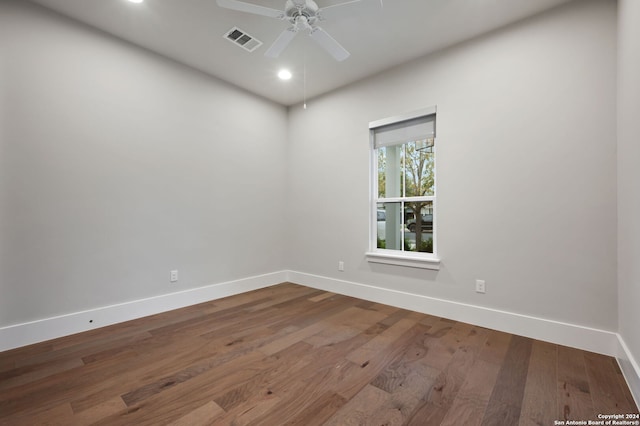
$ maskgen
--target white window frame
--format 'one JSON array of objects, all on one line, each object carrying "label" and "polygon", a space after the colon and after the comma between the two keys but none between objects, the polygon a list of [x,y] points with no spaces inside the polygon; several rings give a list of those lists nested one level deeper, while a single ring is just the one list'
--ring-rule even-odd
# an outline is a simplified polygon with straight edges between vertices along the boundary
[{"label": "white window frame", "polygon": [[[366,254],[366,259],[371,262],[426,269],[439,270],[441,261],[437,255],[437,228],[438,224],[437,215],[438,209],[436,205],[437,187],[438,182],[436,173],[437,165],[437,155],[434,167],[435,181],[434,195],[411,199],[418,201],[431,201],[433,206],[433,253],[415,252],[410,252],[398,250],[382,249],[377,247],[377,206],[381,201],[378,190],[378,157],[374,139],[376,128],[390,125],[431,115],[436,115],[437,121],[437,108],[433,106],[400,115],[369,122],[370,144],[370,211],[369,250]],[[399,202],[404,201],[406,197],[396,198],[389,197],[381,200],[385,202]],[[434,153],[436,152],[438,144],[436,139],[434,146]]]}]

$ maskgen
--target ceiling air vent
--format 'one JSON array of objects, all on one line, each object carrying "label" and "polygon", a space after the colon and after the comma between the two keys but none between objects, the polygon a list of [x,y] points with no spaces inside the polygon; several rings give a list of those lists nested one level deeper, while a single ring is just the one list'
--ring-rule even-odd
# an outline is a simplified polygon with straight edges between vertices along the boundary
[{"label": "ceiling air vent", "polygon": [[250,52],[252,52],[262,45],[262,42],[249,35],[245,32],[237,27],[233,27],[232,29],[227,32],[223,37],[228,40]]}]

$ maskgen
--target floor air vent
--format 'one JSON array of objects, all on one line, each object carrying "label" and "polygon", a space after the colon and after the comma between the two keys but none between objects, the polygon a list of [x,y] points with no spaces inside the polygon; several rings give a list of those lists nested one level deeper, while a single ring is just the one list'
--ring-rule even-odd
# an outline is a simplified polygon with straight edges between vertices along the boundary
[{"label": "floor air vent", "polygon": [[252,52],[262,45],[262,42],[249,35],[245,32],[237,27],[233,27],[232,29],[227,32],[223,37],[228,40],[250,52]]}]

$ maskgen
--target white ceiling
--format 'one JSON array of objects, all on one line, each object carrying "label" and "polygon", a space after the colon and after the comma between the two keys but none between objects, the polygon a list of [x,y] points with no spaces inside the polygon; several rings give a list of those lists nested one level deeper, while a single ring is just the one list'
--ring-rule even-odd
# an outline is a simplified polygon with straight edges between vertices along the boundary
[{"label": "white ceiling", "polygon": [[[340,19],[323,21],[320,25],[350,52],[351,56],[343,62],[337,62],[305,34],[299,34],[278,59],[264,57],[264,52],[288,25],[285,21],[220,8],[214,0],[148,0],[138,5],[125,0],[31,0],[37,3],[133,43],[168,57],[284,105],[291,105],[302,101],[305,96],[303,70],[306,69],[306,97],[311,98],[394,66],[506,25],[569,1],[565,0],[383,0],[361,0],[361,5],[343,8],[345,13]],[[222,38],[232,26],[236,26],[265,43],[252,54]],[[277,9],[284,9],[285,0],[243,0]],[[280,81],[276,76],[278,69],[288,67],[295,75],[289,82]],[[316,0],[320,8],[340,3],[347,0]]]}]

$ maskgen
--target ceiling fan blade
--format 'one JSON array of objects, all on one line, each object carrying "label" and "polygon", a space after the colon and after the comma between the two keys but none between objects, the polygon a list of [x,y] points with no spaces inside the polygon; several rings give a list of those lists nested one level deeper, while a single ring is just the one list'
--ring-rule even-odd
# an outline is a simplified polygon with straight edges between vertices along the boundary
[{"label": "ceiling fan blade", "polygon": [[250,13],[280,19],[284,18],[284,14],[283,11],[236,0],[217,0],[217,4],[221,7],[242,12]]},{"label": "ceiling fan blade", "polygon": [[329,6],[318,9],[318,15],[322,21],[327,19],[331,20],[349,17],[355,17],[367,12],[372,9],[381,9],[383,3],[376,0],[353,0]]},{"label": "ceiling fan blade", "polygon": [[319,27],[315,27],[309,34],[312,39],[313,39],[329,53],[338,61],[342,61],[346,59],[350,56],[350,53],[343,47],[332,37],[325,31]]},{"label": "ceiling fan blade", "polygon": [[298,31],[294,27],[290,27],[282,32],[272,45],[269,48],[265,53],[265,56],[277,58],[293,39]]}]

